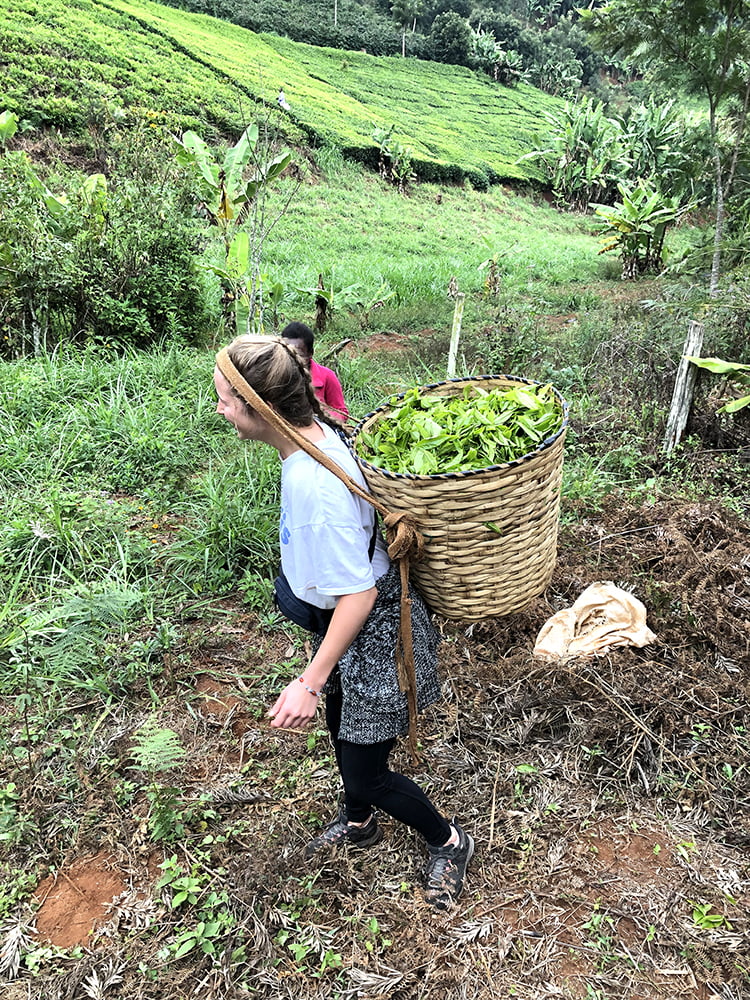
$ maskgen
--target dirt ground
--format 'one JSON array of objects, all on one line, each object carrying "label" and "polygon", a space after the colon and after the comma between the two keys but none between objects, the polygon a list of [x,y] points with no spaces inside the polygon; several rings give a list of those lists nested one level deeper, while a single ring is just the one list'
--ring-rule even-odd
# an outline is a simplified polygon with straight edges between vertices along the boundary
[{"label": "dirt ground", "polygon": [[[3,1000],[125,996],[142,1000],[205,997],[489,998],[493,997],[655,1000],[737,1000],[750,996],[749,878],[750,812],[748,685],[750,678],[750,539],[745,522],[713,503],[660,502],[642,507],[614,501],[601,515],[568,506],[561,529],[557,567],[551,586],[525,612],[468,626],[441,620],[443,700],[420,720],[421,760],[415,767],[402,747],[395,761],[474,834],[477,846],[464,895],[454,912],[435,914],[422,900],[419,889],[423,850],[409,831],[384,818],[386,838],[374,848],[306,862],[301,852],[311,831],[334,812],[339,788],[324,732],[282,734],[269,730],[264,711],[303,658],[302,638],[247,611],[241,603],[224,602],[219,617],[196,620],[161,716],[189,751],[179,782],[186,801],[210,802],[214,814],[176,844],[154,852],[142,815],[114,807],[117,785],[128,772],[128,734],[143,718],[115,720],[99,734],[108,751],[90,762],[87,815],[74,853],[38,886],[37,939],[78,950],[61,975],[6,983]],[[547,663],[531,655],[541,625],[595,581],[613,581],[643,601],[656,641],[643,648],[625,647],[595,658]],[[163,858],[176,853],[226,896],[237,923],[214,957],[194,951],[179,960],[158,955],[182,925],[155,887]]]}]

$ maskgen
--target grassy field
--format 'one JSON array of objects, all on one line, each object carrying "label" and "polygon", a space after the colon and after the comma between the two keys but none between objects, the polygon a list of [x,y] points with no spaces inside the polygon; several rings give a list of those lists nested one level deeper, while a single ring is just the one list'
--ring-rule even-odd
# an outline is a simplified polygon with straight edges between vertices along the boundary
[{"label": "grassy field", "polygon": [[[35,0],[9,0],[0,29],[0,43],[5,54],[2,105],[37,125],[79,130],[91,123],[105,127],[109,116],[124,108],[137,117],[169,126],[236,135],[261,109],[290,141],[342,147],[353,155],[378,163],[372,129],[395,125],[397,138],[414,149],[416,171],[427,180],[459,180],[467,175],[486,181],[537,179],[535,166],[515,162],[538,142],[544,114],[560,102],[525,85],[510,89],[495,85],[486,77],[461,68],[303,46],[275,36],[259,36],[220,20],[186,13],[145,0],[49,0],[41,17]],[[282,84],[293,107],[287,115],[276,108],[275,95]]]},{"label": "grassy field", "polygon": [[[269,276],[284,283],[288,290],[287,309],[302,309],[311,320],[313,295],[300,295],[297,289],[314,288],[321,273],[326,287],[339,291],[344,325],[358,318],[374,326],[391,324],[402,309],[430,302],[430,310],[442,303],[446,325],[452,305],[446,295],[452,277],[463,292],[480,293],[488,273],[479,266],[495,256],[504,296],[526,296],[539,310],[563,312],[571,302],[586,299],[588,286],[617,273],[617,268],[598,256],[599,245],[590,219],[562,213],[498,186],[485,193],[427,184],[416,185],[406,199],[333,151],[317,160],[324,168],[309,172],[269,239],[266,249]],[[295,182],[286,180],[270,197],[269,214],[285,200]],[[386,298],[384,308],[365,319],[364,305]]]}]

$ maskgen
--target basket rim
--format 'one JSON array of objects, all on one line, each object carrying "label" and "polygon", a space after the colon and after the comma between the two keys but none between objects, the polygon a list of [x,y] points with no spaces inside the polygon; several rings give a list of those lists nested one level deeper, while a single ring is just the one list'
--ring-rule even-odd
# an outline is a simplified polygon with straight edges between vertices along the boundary
[{"label": "basket rim", "polygon": [[533,459],[553,445],[566,431],[569,418],[569,405],[560,392],[554,385],[518,376],[502,374],[489,374],[451,378],[417,387],[421,393],[443,386],[452,384],[502,380],[535,386],[549,384],[562,405],[562,421],[558,430],[543,441],[532,451],[509,462],[456,472],[427,474],[407,473],[396,473],[367,461],[356,452],[356,444],[357,438],[364,424],[377,414],[392,408],[391,400],[397,401],[403,398],[411,389],[389,398],[389,402],[382,404],[360,419],[353,429],[351,438],[352,446],[357,462],[364,467],[393,480],[428,481],[459,479],[483,473],[512,469]]}]

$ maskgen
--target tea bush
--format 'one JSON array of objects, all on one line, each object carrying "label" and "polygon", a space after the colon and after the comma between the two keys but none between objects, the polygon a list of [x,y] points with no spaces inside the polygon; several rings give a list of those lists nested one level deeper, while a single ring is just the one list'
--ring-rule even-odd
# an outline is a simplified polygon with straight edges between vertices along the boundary
[{"label": "tea bush", "polygon": [[[442,181],[463,180],[468,169],[499,179],[537,180],[542,176],[534,164],[515,165],[520,155],[538,146],[543,112],[557,107],[558,101],[530,87],[505,88],[468,69],[411,59],[316,47],[273,35],[257,35],[233,24],[142,0],[110,0],[106,5],[80,0],[73,6],[49,0],[39,18],[34,0],[8,0],[0,34],[4,60],[4,105],[36,127],[53,126],[84,133],[90,125],[91,109],[108,103],[147,123],[156,115],[173,131],[193,129],[212,142],[220,135],[236,137],[261,108],[288,141],[318,145],[329,143],[349,149],[360,160],[378,162],[371,136],[374,127],[388,128],[395,124],[399,140],[414,148],[417,176]],[[288,114],[276,108],[275,95],[282,84],[292,108]]]}]

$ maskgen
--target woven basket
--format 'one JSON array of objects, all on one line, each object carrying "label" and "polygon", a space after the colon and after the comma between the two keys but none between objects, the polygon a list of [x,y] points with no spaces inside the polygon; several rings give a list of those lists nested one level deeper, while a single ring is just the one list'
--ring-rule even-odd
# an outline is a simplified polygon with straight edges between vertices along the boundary
[{"label": "woven basket", "polygon": [[[536,450],[512,462],[468,472],[431,475],[395,474],[357,458],[372,495],[392,511],[405,510],[413,515],[426,543],[423,559],[412,565],[411,576],[431,609],[449,618],[471,621],[513,613],[523,609],[548,586],[555,566],[564,439],[568,421],[568,406],[555,389],[563,411],[562,427]],[[477,384],[486,389],[508,390],[520,384],[539,385],[526,379],[504,375],[454,379],[422,387],[422,393],[457,395],[467,386]],[[356,453],[358,435],[372,426],[391,406],[386,404],[366,416],[355,428],[353,442]]]}]

